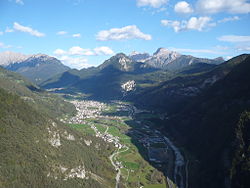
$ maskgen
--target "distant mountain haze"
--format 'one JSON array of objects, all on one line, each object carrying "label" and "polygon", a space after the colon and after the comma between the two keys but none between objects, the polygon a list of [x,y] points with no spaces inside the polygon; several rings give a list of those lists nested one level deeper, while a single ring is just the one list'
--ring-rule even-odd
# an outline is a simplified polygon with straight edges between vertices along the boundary
[{"label": "distant mountain haze", "polygon": [[[220,64],[225,61],[221,58],[212,59],[198,58],[188,55],[183,55],[177,52],[164,48],[159,48],[151,55],[145,53],[133,52],[129,55],[122,53],[118,53],[98,66],[80,70],[71,69],[60,62],[62,61],[44,54],[28,55],[24,55],[19,53],[9,52],[0,53],[0,61],[4,68],[19,73],[34,83],[38,84],[47,89],[56,88],[64,88],[65,90],[85,93],[95,98],[114,98],[119,99],[125,94],[121,87],[126,82],[130,83],[135,82],[137,89],[153,84],[164,81],[171,75],[177,75],[177,73],[181,71],[198,72],[207,70],[216,65]],[[133,90],[127,93],[135,92]],[[99,92],[100,89],[103,92]]]},{"label": "distant mountain haze", "polygon": [[[93,99],[120,99],[125,95],[134,93],[135,90],[138,91],[147,85],[157,84],[159,82],[165,81],[171,75],[177,75],[177,73],[182,71],[197,72],[204,71],[212,68],[218,64],[222,63],[224,60],[220,58],[216,59],[207,59],[197,58],[192,56],[182,55],[176,52],[164,48],[160,48],[151,56],[146,53],[133,52],[128,56],[123,53],[119,53],[113,56],[97,67],[94,67],[86,69],[70,71],[60,74],[42,83],[41,86],[47,89],[54,88],[64,88],[63,92],[82,92],[88,94]],[[121,86],[126,83],[134,83],[135,81],[136,88],[125,94]]]},{"label": "distant mountain haze", "polygon": [[66,71],[71,69],[70,68],[64,65],[57,59],[44,54],[26,55],[20,53],[10,52],[4,52],[0,53],[0,65],[9,70],[20,73],[22,75],[31,81],[38,84],[56,75]]},{"label": "distant mountain haze", "polygon": [[183,55],[177,52],[173,51],[163,48],[158,48],[155,53],[154,52],[152,56],[150,56],[146,53],[133,53],[129,56],[132,60],[137,61],[143,62],[147,65],[157,68],[161,68],[161,69],[174,71],[187,66],[199,63],[215,64],[219,64],[225,61],[224,60],[221,56],[215,59],[199,58],[188,55]]}]

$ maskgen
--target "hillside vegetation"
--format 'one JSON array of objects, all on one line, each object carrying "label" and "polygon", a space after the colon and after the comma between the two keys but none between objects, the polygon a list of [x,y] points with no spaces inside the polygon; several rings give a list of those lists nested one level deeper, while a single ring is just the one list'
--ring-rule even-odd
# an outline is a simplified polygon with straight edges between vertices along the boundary
[{"label": "hillside vegetation", "polygon": [[224,74],[222,78],[206,89],[202,91],[196,96],[189,97],[185,105],[176,107],[175,112],[170,115],[167,119],[160,122],[162,128],[166,133],[171,135],[180,146],[182,146],[190,160],[189,167],[190,174],[189,179],[190,187],[249,187],[249,182],[244,177],[249,177],[250,173],[249,163],[250,161],[249,154],[249,126],[250,96],[250,78],[249,74],[250,66],[250,55],[244,55],[233,59],[209,73],[210,74],[214,72]]},{"label": "hillside vegetation", "polygon": [[[24,188],[30,187],[35,188],[40,188],[49,187],[53,188],[84,187],[113,187],[114,183],[114,171],[108,160],[108,156],[110,153],[110,146],[101,142],[101,141],[94,137],[86,135],[84,136],[78,132],[73,130],[50,118],[46,114],[39,112],[25,102],[19,97],[0,89],[0,168],[0,188],[11,188],[15,187]],[[87,146],[84,140],[92,140],[92,146]],[[98,147],[94,147],[97,143]]]},{"label": "hillside vegetation", "polygon": [[59,117],[72,114],[75,113],[75,109],[73,105],[67,102],[66,102],[61,98],[56,95],[49,93],[35,85],[16,73],[6,70],[0,67],[0,88],[4,89],[10,92],[19,96],[28,103],[38,110],[46,113],[51,116],[55,117]]}]

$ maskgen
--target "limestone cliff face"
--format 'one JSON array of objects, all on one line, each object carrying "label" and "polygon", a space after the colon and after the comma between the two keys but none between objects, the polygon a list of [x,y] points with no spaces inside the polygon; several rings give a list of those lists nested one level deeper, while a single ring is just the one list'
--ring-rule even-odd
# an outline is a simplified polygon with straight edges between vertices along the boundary
[{"label": "limestone cliff face", "polygon": [[134,80],[130,80],[126,82],[121,85],[122,90],[125,92],[133,91],[134,90],[136,86],[136,82]]}]

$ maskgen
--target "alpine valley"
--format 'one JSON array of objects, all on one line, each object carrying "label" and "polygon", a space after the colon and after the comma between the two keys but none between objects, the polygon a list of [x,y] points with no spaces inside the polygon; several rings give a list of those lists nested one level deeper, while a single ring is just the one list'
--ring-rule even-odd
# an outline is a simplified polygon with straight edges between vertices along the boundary
[{"label": "alpine valley", "polygon": [[118,53],[98,66],[78,70],[67,67],[59,60],[44,54],[27,55],[8,51],[0,53],[0,188],[63,188],[76,187],[97,188],[105,187],[126,188],[142,187],[147,188],[245,188],[250,187],[250,69],[250,54],[243,54],[226,61],[220,57],[214,59],[200,58],[183,54],[163,48],[158,48],[154,54],[134,52],[130,54]]}]

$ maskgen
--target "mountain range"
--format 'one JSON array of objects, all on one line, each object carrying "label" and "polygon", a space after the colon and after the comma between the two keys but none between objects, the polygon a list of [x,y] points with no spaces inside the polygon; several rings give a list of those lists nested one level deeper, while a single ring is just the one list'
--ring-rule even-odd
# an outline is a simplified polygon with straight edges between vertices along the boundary
[{"label": "mountain range", "polygon": [[37,84],[42,82],[55,75],[66,71],[70,69],[70,68],[64,65],[57,59],[44,54],[26,55],[18,53],[10,52],[6,51],[8,52],[4,52],[0,53],[0,65],[7,69],[18,73],[22,75],[31,81]]},{"label": "mountain range", "polygon": [[156,52],[151,56],[149,54],[145,53],[139,53],[133,52],[129,57],[134,61],[144,62],[145,64],[149,66],[166,70],[175,71],[188,66],[202,63],[211,64],[215,64],[217,65],[223,62],[224,62],[224,58],[220,57],[213,59],[199,58],[188,55],[183,55],[177,52],[173,51],[163,48],[158,48]]},{"label": "mountain range", "polygon": [[[56,94],[76,96],[82,99],[91,99],[105,101],[120,100],[134,104],[137,108],[146,110],[157,115],[147,118],[153,124],[155,129],[171,138],[181,150],[187,162],[188,179],[186,183],[193,188],[207,187],[240,188],[250,187],[248,178],[250,173],[250,127],[250,78],[249,74],[250,66],[250,54],[243,54],[226,61],[221,58],[212,59],[198,58],[159,48],[152,56],[146,53],[134,52],[128,56],[122,53],[117,54],[98,66],[80,70],[70,69],[46,77],[43,72],[54,63],[58,68],[62,65],[60,61],[45,55],[34,55],[29,57],[18,54],[8,58],[0,58],[4,68],[0,68],[0,121],[1,125],[0,130],[0,167],[0,187],[25,187],[29,185],[47,187],[103,187],[114,186],[114,171],[107,161],[110,149],[104,144],[99,145],[103,150],[95,150],[95,147],[88,147],[82,139],[90,139],[96,144],[103,143],[96,138],[88,136],[84,137],[57,120],[61,117],[76,113],[74,107]],[[64,180],[70,172],[70,168],[83,172],[87,178],[82,182],[69,178]],[[43,79],[37,80],[26,74],[20,76],[18,72],[25,69],[27,73],[32,70],[36,70],[38,74],[44,75]],[[105,183],[101,184],[96,181],[96,177],[100,177]],[[60,137],[60,146],[54,147]],[[33,69],[42,65],[45,69]],[[6,69],[12,69],[15,73]],[[50,140],[56,139],[56,142]],[[35,83],[39,83],[38,87]]]},{"label": "mountain range", "polygon": [[[107,62],[111,61],[115,62],[116,60],[113,59],[117,58],[118,63],[116,67],[121,71],[126,72],[135,72],[139,71],[144,73],[148,71],[148,69],[156,69],[172,71],[177,71],[183,68],[187,67],[191,65],[201,64],[214,65],[222,63],[224,60],[221,58],[211,59],[197,58],[192,56],[186,55],[182,55],[174,51],[169,50],[164,48],[160,48],[151,56],[147,53],[132,52],[129,56],[118,54],[105,62],[96,69],[100,69],[107,65],[104,64],[110,64]],[[0,53],[0,65],[9,70],[19,73],[31,81],[37,84],[41,84],[47,80],[54,77],[58,74],[61,74],[67,71],[70,71],[70,68],[62,64],[61,61],[53,57],[44,54],[26,55],[18,53],[8,51]],[[141,70],[146,69],[143,71]]]},{"label": "mountain range", "polygon": [[[106,61],[97,67],[93,67],[88,69],[76,70],[70,70],[54,77],[40,84],[44,88],[48,89],[55,88],[63,88],[62,92],[82,92],[88,95],[93,99],[113,99],[111,98],[121,99],[124,95],[124,90],[121,89],[121,85],[132,80],[135,81],[138,89],[150,85],[166,80],[172,75],[176,75],[176,73],[189,68],[195,71],[205,70],[213,67],[223,62],[223,58],[209,59],[195,58],[195,57],[183,55],[177,53],[163,48],[160,48],[151,56],[134,52],[128,56],[122,53],[117,54]],[[129,92],[125,92],[127,96]]]}]

